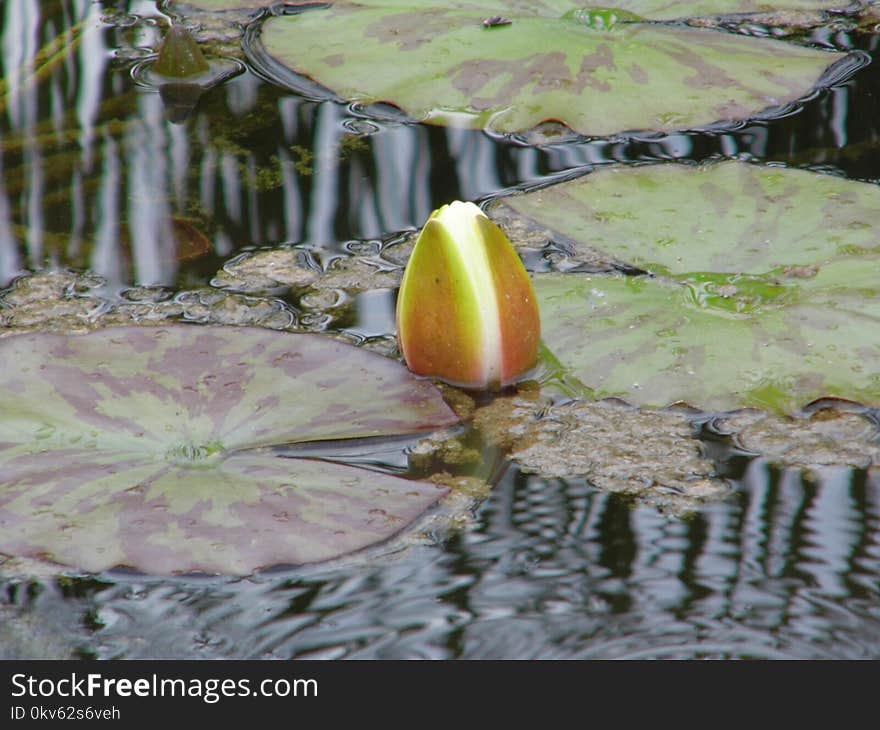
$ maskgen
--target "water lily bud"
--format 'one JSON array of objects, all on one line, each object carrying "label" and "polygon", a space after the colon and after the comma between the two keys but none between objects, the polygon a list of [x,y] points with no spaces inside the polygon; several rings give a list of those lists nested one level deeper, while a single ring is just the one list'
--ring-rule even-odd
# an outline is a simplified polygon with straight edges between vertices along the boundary
[{"label": "water lily bud", "polygon": [[468,388],[484,388],[508,385],[536,364],[540,333],[540,319],[532,283],[518,255],[503,231],[474,204],[456,201],[433,212],[420,234],[402,280],[397,303],[397,325],[400,348],[410,370],[417,374],[435,377],[455,385]]},{"label": "water lily bud", "polygon": [[157,58],[152,68],[155,73],[171,78],[186,78],[207,72],[210,68],[198,44],[187,29],[179,25],[173,25],[169,29],[164,39]]}]

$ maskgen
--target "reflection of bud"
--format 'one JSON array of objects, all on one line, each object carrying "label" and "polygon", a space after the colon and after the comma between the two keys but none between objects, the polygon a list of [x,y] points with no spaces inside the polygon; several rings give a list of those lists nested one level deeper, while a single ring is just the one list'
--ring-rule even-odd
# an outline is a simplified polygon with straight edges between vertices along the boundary
[{"label": "reflection of bud", "polygon": [[179,124],[185,121],[195,109],[201,97],[207,89],[197,84],[183,83],[161,83],[159,87],[159,92],[165,108],[166,117],[171,123]]},{"label": "reflection of bud", "polygon": [[417,374],[431,376],[466,388],[483,388],[509,384],[535,365],[540,337],[540,319],[532,283],[519,257],[504,233],[475,204],[456,201],[433,212],[420,235],[403,277],[397,303],[397,323],[400,348],[409,368]]}]

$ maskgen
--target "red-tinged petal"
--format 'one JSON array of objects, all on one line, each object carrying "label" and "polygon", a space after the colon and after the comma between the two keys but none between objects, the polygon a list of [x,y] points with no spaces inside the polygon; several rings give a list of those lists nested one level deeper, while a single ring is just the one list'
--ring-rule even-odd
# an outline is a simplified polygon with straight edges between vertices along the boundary
[{"label": "red-tinged petal", "polygon": [[492,263],[492,272],[498,306],[501,335],[501,362],[502,384],[508,384],[536,365],[541,329],[537,300],[531,280],[518,255],[501,229],[488,218],[480,218],[477,222],[482,230],[489,259]]}]

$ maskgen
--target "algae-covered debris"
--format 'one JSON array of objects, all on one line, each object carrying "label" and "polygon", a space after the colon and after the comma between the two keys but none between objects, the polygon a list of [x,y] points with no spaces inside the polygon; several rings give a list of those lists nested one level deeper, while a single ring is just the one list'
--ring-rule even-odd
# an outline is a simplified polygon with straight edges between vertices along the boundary
[{"label": "algae-covered debris", "polygon": [[358,256],[354,256],[346,258],[336,258],[322,276],[311,284],[314,289],[340,289],[352,292],[394,288],[399,285],[402,275],[402,269],[385,261]]},{"label": "algae-covered debris", "polygon": [[303,309],[315,312],[325,312],[329,310],[334,310],[351,303],[351,298],[345,291],[336,289],[320,289],[318,290],[310,290],[299,299],[299,304]]},{"label": "algae-covered debris", "polygon": [[480,450],[466,444],[464,440],[449,431],[439,431],[427,436],[410,449],[409,454],[410,462],[417,468],[422,469],[434,462],[439,460],[445,464],[459,466],[479,464],[482,457]]},{"label": "algae-covered debris", "polygon": [[510,457],[523,471],[547,478],[585,477],[597,489],[627,495],[673,515],[687,514],[707,502],[722,499],[730,494],[731,488],[727,481],[717,476],[713,463],[702,456],[700,444],[694,436],[694,429],[685,412],[640,410],[612,400],[591,402],[579,400],[554,403],[536,391],[525,395],[500,398],[475,413],[474,423],[486,438],[509,450]]},{"label": "algae-covered debris", "polygon": [[264,293],[282,287],[306,287],[320,277],[321,272],[309,267],[306,261],[304,252],[293,249],[271,249],[240,254],[225,264],[223,268],[211,281],[212,286],[244,293]]},{"label": "algae-covered debris", "polygon": [[855,404],[829,401],[828,406],[803,413],[796,417],[779,417],[755,410],[739,411],[716,421],[714,427],[720,433],[731,436],[735,445],[747,452],[761,456],[770,462],[783,466],[807,468],[815,467],[836,466],[864,469],[880,464],[880,429],[870,410]]},{"label": "algae-covered debris", "polygon": [[[326,309],[340,306],[340,299],[363,291],[394,288],[399,285],[403,267],[409,254],[408,250],[401,263],[385,258],[378,242],[371,246],[364,246],[365,252],[354,250],[347,255],[337,255],[322,267],[311,260],[307,250],[298,248],[276,248],[245,252],[228,261],[211,281],[212,286],[232,291],[256,294],[275,294],[280,287],[304,289],[303,297],[314,303],[334,301],[333,305],[309,306],[313,308]],[[394,247],[396,254],[401,253]],[[353,241],[352,248],[357,249]]]},{"label": "algae-covered debris", "polygon": [[225,293],[206,288],[206,289],[181,292],[175,299],[175,303],[183,305],[183,314],[185,319],[207,324],[246,325],[254,324],[273,329],[289,329],[297,324],[296,314],[285,304],[279,300]]},{"label": "algae-covered debris", "polygon": [[20,328],[41,327],[54,328],[52,324],[60,324],[59,329],[84,327],[106,312],[108,305],[106,300],[96,293],[104,283],[100,277],[88,275],[78,275],[64,270],[20,277],[13,282],[12,286],[0,295],[0,327],[16,327]]},{"label": "algae-covered debris", "polygon": [[175,295],[161,288],[143,287],[126,290],[120,294],[107,291],[105,281],[97,276],[60,270],[20,277],[5,291],[0,294],[0,328],[7,328],[10,333],[24,329],[64,333],[85,331],[105,326],[182,320],[207,324],[256,325],[272,329],[300,329],[297,311],[277,298],[256,297],[209,288],[183,290]]},{"label": "algae-covered debris", "polygon": [[407,263],[411,255],[420,232],[419,230],[408,230],[400,233],[384,241],[381,246],[379,252],[382,259],[397,265],[403,268]]}]

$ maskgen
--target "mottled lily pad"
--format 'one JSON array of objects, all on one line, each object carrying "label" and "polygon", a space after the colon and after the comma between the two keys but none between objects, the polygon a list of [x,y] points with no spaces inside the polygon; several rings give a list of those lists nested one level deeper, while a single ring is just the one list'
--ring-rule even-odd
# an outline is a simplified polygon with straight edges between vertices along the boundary
[{"label": "mottled lily pad", "polygon": [[[585,5],[580,6],[584,12],[608,17],[613,15],[622,19],[634,16],[652,20],[667,20],[737,14],[750,15],[776,10],[796,11],[849,9],[852,5],[851,0],[787,0],[772,2],[761,0],[683,0],[679,2],[670,2],[666,0],[618,0],[608,6],[591,9]],[[513,11],[544,9],[565,11],[572,7],[572,3],[565,0],[506,0],[506,2],[455,2],[448,5],[483,9],[489,19],[491,12],[506,12],[510,18]],[[168,8],[179,9],[193,8],[210,11],[226,11],[244,9],[256,10],[276,4],[270,0],[169,0]],[[411,7],[414,3],[410,0],[381,0],[378,4],[388,7],[398,6]],[[300,2],[288,2],[284,4],[291,8],[316,4],[304,0]],[[370,4],[362,1],[358,4]]]},{"label": "mottled lily pad", "polygon": [[816,398],[835,396],[875,404],[880,400],[880,375],[875,366],[880,350],[880,287],[876,275],[880,261],[880,244],[873,222],[880,207],[879,186],[798,170],[727,161],[702,167],[674,164],[606,170],[539,191],[509,197],[497,206],[547,228],[568,246],[599,249],[622,270],[652,272],[653,276],[535,275],[535,284],[542,312],[544,342],[561,364],[594,396],[614,396],[642,406],[661,407],[681,401],[709,411],[753,406],[790,414]]},{"label": "mottled lily pad", "polygon": [[597,248],[628,265],[661,273],[701,272],[762,274],[777,268],[818,264],[836,255],[864,251],[880,251],[875,222],[880,205],[880,187],[808,171],[730,161],[704,166],[673,164],[625,168],[611,168],[527,194],[508,197],[496,205],[498,216],[510,217],[510,212],[552,230],[574,248],[591,254]]},{"label": "mottled lily pad", "polygon": [[724,498],[730,493],[730,484],[716,475],[712,462],[702,457],[699,443],[693,436],[694,429],[683,413],[672,411],[643,411],[612,401],[587,402],[578,400],[555,404],[535,393],[522,393],[514,397],[500,398],[475,413],[474,422],[488,440],[510,450],[510,456],[524,471],[548,478],[584,477],[598,489],[627,495],[673,514],[685,514],[698,508],[703,503]]},{"label": "mottled lily pad", "polygon": [[613,6],[652,20],[667,20],[737,14],[752,15],[776,10],[795,11],[846,9],[853,4],[847,0],[784,0],[780,1],[752,0],[685,0],[669,2],[665,0],[620,0],[614,2]]},{"label": "mottled lily pad", "polygon": [[617,396],[637,405],[661,407],[680,401],[713,412],[749,406],[789,413],[822,396],[836,396],[880,405],[880,374],[875,366],[880,359],[880,288],[875,281],[880,257],[830,262],[813,279],[780,278],[777,285],[750,282],[752,294],[725,296],[718,286],[736,288],[736,283],[719,284],[709,276],[681,282],[643,277],[611,277],[546,274],[533,277],[541,311],[543,340],[556,357],[594,396]]},{"label": "mottled lily pad", "polygon": [[[415,0],[362,0],[334,3],[293,15],[266,18],[257,41],[247,49],[251,62],[278,83],[319,98],[331,96],[365,105],[384,102],[396,105],[416,121],[481,128],[501,133],[519,133],[547,121],[560,121],[582,135],[599,136],[634,130],[666,131],[704,127],[717,122],[734,122],[798,101],[823,82],[825,72],[844,56],[767,39],[749,38],[712,30],[639,22],[612,22],[612,12],[587,10],[570,0],[524,3]],[[687,12],[687,3],[670,8],[634,3],[634,13],[616,12],[617,19],[667,19]],[[483,23],[498,14],[510,23]],[[707,4],[692,7],[698,13],[713,12]]]},{"label": "mottled lily pad", "polygon": [[267,566],[322,561],[386,540],[426,511],[446,492],[445,488],[325,461],[279,457],[266,446],[411,433],[450,425],[457,420],[432,385],[416,379],[395,362],[317,335],[290,335],[258,329],[173,325],[110,328],[79,336],[31,334],[0,340],[0,553],[25,558],[39,557],[63,565],[97,572],[119,565],[157,574],[192,571],[245,574]]}]

